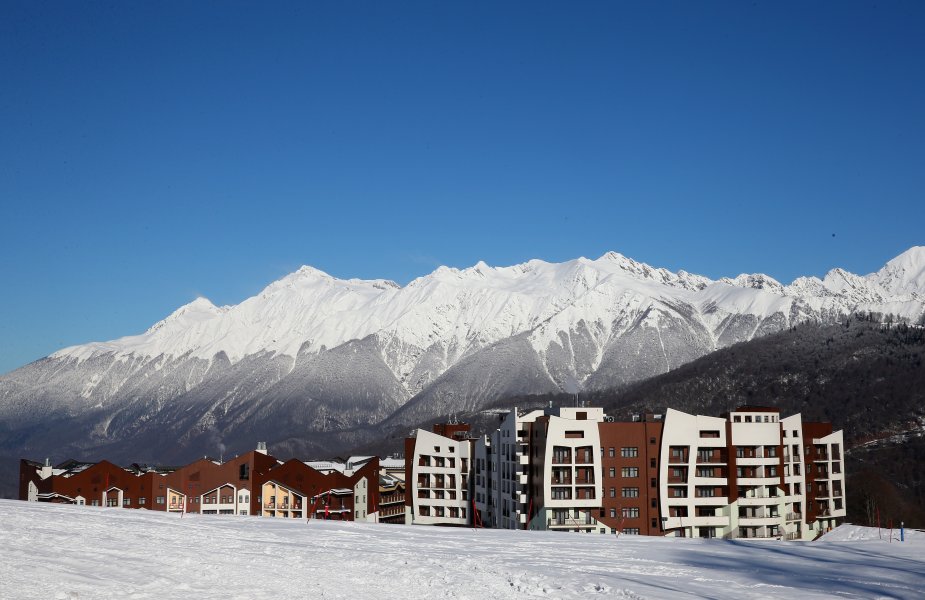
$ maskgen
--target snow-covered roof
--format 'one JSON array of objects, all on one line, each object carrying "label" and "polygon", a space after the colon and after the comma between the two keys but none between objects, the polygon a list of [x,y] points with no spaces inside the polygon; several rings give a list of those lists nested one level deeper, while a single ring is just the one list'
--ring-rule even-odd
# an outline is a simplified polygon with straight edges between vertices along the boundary
[{"label": "snow-covered roof", "polygon": [[346,465],[348,469],[353,469],[355,470],[360,468],[364,465],[377,457],[373,456],[350,456],[346,461]]},{"label": "snow-covered roof", "polygon": [[318,471],[329,471],[327,472],[335,471],[343,473],[347,466],[343,463],[331,461],[304,461],[304,464]]},{"label": "snow-covered roof", "polygon": [[74,498],[55,492],[48,493],[39,493],[37,496],[38,499],[47,499],[62,498],[72,502],[74,501]]}]

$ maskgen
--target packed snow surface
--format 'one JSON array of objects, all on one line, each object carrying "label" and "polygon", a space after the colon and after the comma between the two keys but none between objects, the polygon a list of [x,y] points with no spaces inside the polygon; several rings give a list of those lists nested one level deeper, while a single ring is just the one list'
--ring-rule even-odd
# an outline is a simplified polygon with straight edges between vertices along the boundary
[{"label": "packed snow surface", "polygon": [[0,500],[0,597],[77,599],[114,598],[278,599],[283,598],[373,599],[378,598],[578,598],[601,597],[640,598],[925,598],[925,535],[911,535],[906,543],[877,539],[877,531],[847,530],[847,541],[836,541],[838,529],[822,543],[695,540],[585,534],[489,530],[285,520],[249,517],[186,517],[136,510],[63,506]]}]

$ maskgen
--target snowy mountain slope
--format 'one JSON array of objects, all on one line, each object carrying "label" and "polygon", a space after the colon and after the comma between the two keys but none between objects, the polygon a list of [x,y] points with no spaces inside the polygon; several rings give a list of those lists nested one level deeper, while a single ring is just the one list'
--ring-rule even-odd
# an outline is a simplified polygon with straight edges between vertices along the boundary
[{"label": "snowy mountain slope", "polygon": [[[496,269],[481,262],[465,270],[443,267],[402,287],[388,280],[342,280],[305,266],[235,306],[217,307],[204,298],[196,299],[139,335],[71,347],[0,377],[0,448],[44,447],[42,422],[80,423],[73,439],[74,451],[125,442],[150,429],[168,433],[198,455],[219,437],[228,440],[245,431],[271,431],[273,422],[291,425],[285,436],[370,427],[390,417],[389,423],[410,422],[455,411],[476,409],[507,395],[561,390],[570,382],[588,390],[620,386],[663,373],[720,348],[805,321],[834,322],[855,311],[888,313],[916,322],[925,310],[925,247],[915,247],[888,262],[879,272],[861,277],[836,268],[823,278],[800,278],[786,286],[765,275],[753,274],[713,281],[703,276],[655,268],[611,251],[594,261],[582,258],[558,264],[536,260]],[[254,441],[241,439],[242,450]]]}]

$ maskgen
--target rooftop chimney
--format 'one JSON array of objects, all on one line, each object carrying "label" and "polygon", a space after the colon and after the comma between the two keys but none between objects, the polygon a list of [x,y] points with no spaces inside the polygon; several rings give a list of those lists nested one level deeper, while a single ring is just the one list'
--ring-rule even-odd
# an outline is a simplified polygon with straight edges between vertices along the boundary
[{"label": "rooftop chimney", "polygon": [[257,445],[256,452],[261,453],[259,454],[267,455],[267,446],[265,441],[263,442],[258,442]]}]

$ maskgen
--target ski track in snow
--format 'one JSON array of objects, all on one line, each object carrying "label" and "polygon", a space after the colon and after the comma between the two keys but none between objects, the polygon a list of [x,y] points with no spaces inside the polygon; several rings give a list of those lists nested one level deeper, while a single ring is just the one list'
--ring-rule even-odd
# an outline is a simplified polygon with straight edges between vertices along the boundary
[{"label": "ski track in snow", "polygon": [[86,599],[237,598],[263,599],[294,598],[356,599],[385,597],[481,599],[488,598],[775,598],[925,598],[925,534],[909,535],[905,543],[877,539],[877,530],[839,527],[822,542],[801,543],[694,540],[584,534],[277,520],[267,518],[179,516],[138,510],[79,507],[0,500],[0,598]]}]

